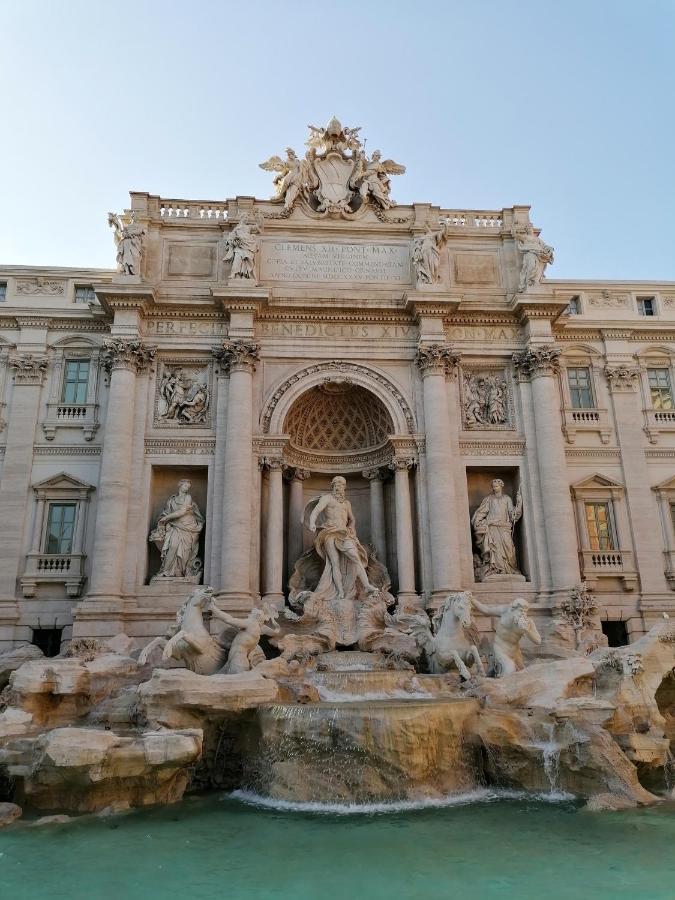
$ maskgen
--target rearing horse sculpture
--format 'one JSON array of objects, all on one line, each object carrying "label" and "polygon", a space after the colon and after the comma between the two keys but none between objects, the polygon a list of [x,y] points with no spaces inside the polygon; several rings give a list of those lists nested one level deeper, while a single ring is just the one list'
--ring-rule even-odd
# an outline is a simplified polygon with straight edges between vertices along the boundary
[{"label": "rearing horse sculpture", "polygon": [[468,592],[458,592],[449,595],[432,619],[431,627],[420,622],[413,624],[412,629],[419,646],[425,651],[430,671],[435,674],[447,672],[454,664],[465,681],[472,677],[467,665],[475,664],[479,674],[485,676],[485,670],[476,645],[478,638],[473,626],[472,613],[472,595]]}]

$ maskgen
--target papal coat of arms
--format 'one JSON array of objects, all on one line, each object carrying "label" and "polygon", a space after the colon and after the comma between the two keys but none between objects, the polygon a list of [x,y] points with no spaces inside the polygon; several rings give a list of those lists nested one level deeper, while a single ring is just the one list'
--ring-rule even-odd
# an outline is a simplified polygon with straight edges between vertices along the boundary
[{"label": "papal coat of arms", "polygon": [[389,159],[382,160],[380,151],[374,151],[369,159],[358,136],[359,128],[344,127],[335,117],[324,128],[309,126],[310,135],[306,143],[308,149],[303,159],[299,159],[291,148],[287,148],[285,160],[275,155],[260,165],[264,170],[277,172],[274,181],[276,192],[273,199],[283,204],[282,216],[289,216],[299,199],[303,200],[315,214],[349,217],[365,204],[369,204],[379,217],[396,204],[390,197],[390,176],[405,173],[405,167]]}]

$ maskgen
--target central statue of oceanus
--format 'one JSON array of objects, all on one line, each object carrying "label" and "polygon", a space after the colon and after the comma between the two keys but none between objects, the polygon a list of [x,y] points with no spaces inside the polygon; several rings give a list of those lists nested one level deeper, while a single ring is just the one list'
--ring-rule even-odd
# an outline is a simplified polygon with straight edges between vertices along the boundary
[{"label": "central statue of oceanus", "polygon": [[295,565],[295,569],[290,581],[290,604],[297,609],[307,606],[325,609],[335,623],[338,644],[348,646],[356,643],[359,636],[358,618],[360,609],[366,601],[383,594],[388,606],[394,601],[388,592],[389,580],[385,567],[362,545],[357,536],[355,519],[351,505],[346,496],[346,480],[338,475],[331,482],[332,491],[308,502],[303,513],[303,525],[316,536],[313,548],[302,555]]}]

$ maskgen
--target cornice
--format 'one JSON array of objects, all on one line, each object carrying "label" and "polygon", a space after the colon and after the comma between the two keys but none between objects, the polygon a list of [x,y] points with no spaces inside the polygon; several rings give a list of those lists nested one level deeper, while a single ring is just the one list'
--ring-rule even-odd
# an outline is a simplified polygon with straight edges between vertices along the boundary
[{"label": "cornice", "polygon": [[506,456],[522,456],[526,448],[526,441],[521,439],[500,440],[464,439],[459,442],[460,453],[464,456],[493,456],[497,457]]}]

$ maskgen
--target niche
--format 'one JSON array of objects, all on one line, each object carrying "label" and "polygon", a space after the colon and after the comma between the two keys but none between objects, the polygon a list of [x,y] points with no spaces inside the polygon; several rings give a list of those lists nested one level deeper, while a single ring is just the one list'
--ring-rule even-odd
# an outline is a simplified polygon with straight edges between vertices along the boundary
[{"label": "niche", "polygon": [[626,623],[622,620],[602,620],[601,625],[602,633],[608,638],[608,647],[618,647],[628,645],[629,641]]},{"label": "niche", "polygon": [[[190,492],[192,499],[198,506],[206,521],[207,504],[208,471],[206,467],[190,466],[153,466],[152,470],[150,492],[149,517],[146,533],[147,548],[147,582],[160,571],[161,563],[161,554],[154,542],[147,540],[148,536],[159,518],[169,497],[177,492],[179,480],[188,479],[191,483]],[[204,563],[205,539],[205,527],[200,532],[198,557]]]},{"label": "niche", "polygon": [[[485,497],[492,492],[492,480],[499,477],[504,483],[503,492],[511,497],[512,502],[516,504],[516,496],[518,488],[521,484],[518,467],[503,467],[479,468],[467,468],[467,486],[469,506],[469,521],[468,525],[470,530],[476,580],[480,580],[478,576],[481,557],[471,524],[471,519]],[[523,515],[516,524],[513,533],[518,568],[524,577],[529,580],[529,569],[524,538]]]}]

